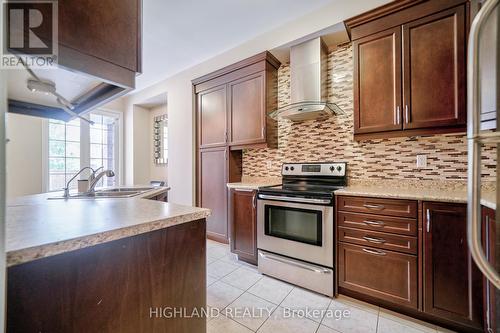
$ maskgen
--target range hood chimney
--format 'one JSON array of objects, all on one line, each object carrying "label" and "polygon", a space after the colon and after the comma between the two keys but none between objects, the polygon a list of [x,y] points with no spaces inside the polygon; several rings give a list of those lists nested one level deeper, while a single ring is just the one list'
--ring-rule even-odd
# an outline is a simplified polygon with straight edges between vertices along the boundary
[{"label": "range hood chimney", "polygon": [[336,104],[326,102],[327,98],[327,49],[320,37],[313,39],[291,47],[290,54],[291,90],[291,103],[272,112],[270,116],[274,118],[284,118],[296,122],[344,113]]}]

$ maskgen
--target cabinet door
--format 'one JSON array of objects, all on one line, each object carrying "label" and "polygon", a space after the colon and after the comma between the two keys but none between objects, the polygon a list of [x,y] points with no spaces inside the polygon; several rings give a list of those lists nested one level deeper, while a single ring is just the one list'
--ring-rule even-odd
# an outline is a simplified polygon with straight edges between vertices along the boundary
[{"label": "cabinet door", "polygon": [[65,0],[58,3],[58,31],[60,44],[76,51],[136,72],[140,72],[141,36],[142,16],[142,1],[138,0]]},{"label": "cabinet door", "polygon": [[217,148],[201,150],[199,158],[199,204],[204,208],[208,208],[212,210],[211,216],[207,218],[207,236],[215,240],[227,243],[228,239],[227,206],[227,192],[226,188],[227,180],[227,150],[224,146],[223,148]]},{"label": "cabinet door", "polygon": [[348,244],[340,242],[338,248],[339,278],[338,276],[339,290],[346,289],[374,297],[397,304],[417,309],[417,284],[418,280],[417,269],[417,258],[416,256],[368,247]]},{"label": "cabinet door", "polygon": [[[496,234],[495,210],[483,207],[482,210],[482,242],[484,251],[489,262],[494,266],[496,266],[497,243]],[[484,276],[483,279],[483,286],[484,300],[483,304],[484,308],[484,328],[485,332],[497,332],[496,300],[498,292],[492,283],[488,281]]]},{"label": "cabinet door", "polygon": [[207,148],[211,147],[222,146],[226,144],[227,138],[226,110],[227,106],[226,99],[226,85],[222,85],[205,91],[200,92],[197,97],[198,125],[199,144],[201,148]]},{"label": "cabinet door", "polygon": [[482,306],[481,301],[481,278],[476,268],[473,264],[467,244],[466,223],[466,205],[461,204],[429,203],[425,202],[423,206],[424,215],[423,224],[424,256],[423,260],[424,302],[424,312],[457,322],[476,327],[481,327]]},{"label": "cabinet door", "polygon": [[402,130],[401,119],[401,35],[400,26],[357,40],[353,42],[354,52],[354,134]]},{"label": "cabinet door", "polygon": [[231,190],[231,214],[230,218],[231,224],[231,251],[238,255],[239,259],[249,262],[253,264],[257,264],[257,250],[256,227],[256,191],[250,190]]},{"label": "cabinet door", "polygon": [[266,115],[265,73],[265,71],[239,79],[228,84],[229,98],[230,122],[230,141],[231,145],[238,145],[258,143],[264,143],[266,139],[265,135]]},{"label": "cabinet door", "polygon": [[479,38],[479,71],[478,75],[482,89],[480,89],[481,111],[481,130],[497,128],[497,119],[498,106],[500,102],[500,69],[499,65],[500,53],[500,41],[499,37],[500,31],[499,25],[500,21],[500,6],[497,6],[496,10],[493,11],[490,17],[485,23]]},{"label": "cabinet door", "polygon": [[404,128],[409,129],[464,125],[466,121],[466,80],[465,47],[466,43],[465,30],[466,19],[465,14],[465,4],[412,22],[407,24],[403,25],[404,79],[403,99],[404,111]]}]

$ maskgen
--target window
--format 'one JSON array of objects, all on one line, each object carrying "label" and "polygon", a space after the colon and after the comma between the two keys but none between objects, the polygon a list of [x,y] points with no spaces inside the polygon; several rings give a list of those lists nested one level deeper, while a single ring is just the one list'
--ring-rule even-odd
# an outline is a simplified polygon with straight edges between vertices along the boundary
[{"label": "window", "polygon": [[[114,117],[98,114],[91,114],[90,119],[95,123],[90,126],[90,165],[94,170],[101,167],[107,169],[116,170],[114,154],[115,156],[116,118]],[[97,186],[110,186],[115,185],[115,177],[109,178],[106,177],[101,179]]]},{"label": "window", "polygon": [[166,123],[163,128],[163,140],[162,145],[163,143],[162,149],[163,147],[162,156],[165,161],[169,160],[168,159],[168,127]]},{"label": "window", "polygon": [[[47,191],[58,191],[65,187],[67,182],[83,167],[90,166],[95,170],[99,168],[110,169],[115,172],[115,177],[104,177],[98,182],[97,187],[119,185],[119,154],[121,113],[97,111],[89,114],[89,118],[95,123],[91,125],[78,119],[67,123],[55,120],[48,120],[48,135],[47,146],[48,172],[44,171]],[[82,173],[81,178],[86,179],[91,174],[87,171]],[[77,188],[76,179],[70,186],[71,190]]]},{"label": "window", "polygon": [[[49,147],[48,151],[49,179],[49,190],[52,190],[64,188],[67,181],[77,173],[80,169],[80,121],[76,120],[66,123],[55,120],[49,120]],[[77,184],[76,183],[71,185],[74,189]]]}]

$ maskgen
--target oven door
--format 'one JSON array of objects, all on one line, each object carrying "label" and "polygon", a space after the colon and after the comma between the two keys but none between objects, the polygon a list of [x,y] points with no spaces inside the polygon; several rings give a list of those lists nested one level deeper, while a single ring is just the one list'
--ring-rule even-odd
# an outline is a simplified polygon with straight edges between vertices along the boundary
[{"label": "oven door", "polygon": [[[333,205],[323,205],[311,203],[313,199],[301,199],[307,202],[300,202],[301,198],[293,197],[282,197],[279,201],[262,199],[266,195],[259,195],[257,217],[258,248],[293,258],[333,268],[333,230],[334,212]],[[289,199],[293,201],[283,201]]]}]

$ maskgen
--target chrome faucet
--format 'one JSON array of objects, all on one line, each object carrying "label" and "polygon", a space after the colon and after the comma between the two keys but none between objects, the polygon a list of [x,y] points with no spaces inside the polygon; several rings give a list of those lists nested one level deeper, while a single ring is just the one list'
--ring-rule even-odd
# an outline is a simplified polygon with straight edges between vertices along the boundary
[{"label": "chrome faucet", "polygon": [[93,178],[90,182],[88,191],[85,193],[89,195],[94,195],[95,193],[95,187],[101,178],[105,176],[107,177],[111,177],[115,176],[115,173],[111,170],[104,170],[100,172],[100,173],[93,177]]},{"label": "chrome faucet", "polygon": [[97,170],[95,170],[90,167],[84,167],[67,182],[66,187],[62,190],[64,190],[64,197],[67,198],[70,196],[69,190],[70,186],[70,183],[81,173],[85,170],[88,169],[90,169],[92,172],[91,176],[94,175]]},{"label": "chrome faucet", "polygon": [[93,171],[90,175],[88,179],[89,183],[93,181],[96,177],[97,172],[101,169],[104,169],[104,167],[102,166],[94,170],[91,171]]}]

